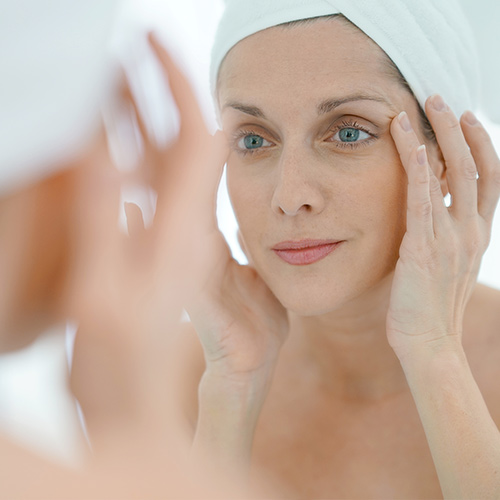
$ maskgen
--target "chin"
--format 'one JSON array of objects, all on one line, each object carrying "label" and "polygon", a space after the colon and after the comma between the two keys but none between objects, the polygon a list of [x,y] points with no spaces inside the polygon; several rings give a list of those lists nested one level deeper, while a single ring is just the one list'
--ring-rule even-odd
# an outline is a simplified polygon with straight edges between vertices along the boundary
[{"label": "chin", "polygon": [[332,300],[327,301],[323,300],[320,302],[286,300],[280,301],[285,308],[291,313],[298,316],[306,317],[319,316],[327,314],[339,309],[349,301],[347,300]]},{"label": "chin", "polygon": [[296,315],[306,317],[325,315],[339,310],[347,306],[353,306],[357,309],[364,307],[368,304],[382,300],[384,304],[389,298],[393,275],[393,269],[389,269],[381,275],[373,276],[369,279],[361,280],[356,283],[353,279],[335,284],[331,282],[317,282],[315,286],[301,286],[297,284],[272,290],[280,302],[288,311]]},{"label": "chin", "polygon": [[294,314],[301,316],[319,316],[339,309],[353,298],[357,294],[353,291],[342,290],[330,287],[327,288],[319,286],[313,288],[309,287],[302,287],[299,285],[291,286],[285,289],[273,290],[273,292],[285,309]]}]

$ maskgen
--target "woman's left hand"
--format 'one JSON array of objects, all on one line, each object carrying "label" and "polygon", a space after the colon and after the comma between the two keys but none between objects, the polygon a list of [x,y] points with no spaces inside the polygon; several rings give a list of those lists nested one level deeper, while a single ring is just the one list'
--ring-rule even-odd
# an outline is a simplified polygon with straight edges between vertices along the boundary
[{"label": "woman's left hand", "polygon": [[446,168],[446,181],[453,202],[449,208],[445,206],[440,182],[434,174],[425,149],[412,128],[406,113],[401,114],[392,121],[391,132],[408,177],[407,218],[407,231],[403,239],[393,281],[387,321],[388,340],[401,361],[418,350],[431,351],[460,348],[465,308],[475,285],[482,257],[489,243],[492,221],[500,193],[500,162],[489,136],[471,112],[465,113],[459,121],[440,96],[433,96],[426,102],[426,112],[435,132]]}]

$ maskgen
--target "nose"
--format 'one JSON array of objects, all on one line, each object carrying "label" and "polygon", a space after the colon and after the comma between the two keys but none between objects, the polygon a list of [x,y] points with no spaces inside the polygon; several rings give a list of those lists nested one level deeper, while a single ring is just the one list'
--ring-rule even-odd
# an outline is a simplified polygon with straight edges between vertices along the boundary
[{"label": "nose", "polygon": [[302,213],[319,213],[325,208],[325,198],[321,186],[321,182],[317,175],[318,173],[314,166],[313,161],[305,155],[301,155],[296,151],[283,152],[278,167],[278,178],[272,199],[272,208],[275,213],[279,215],[296,216]]}]

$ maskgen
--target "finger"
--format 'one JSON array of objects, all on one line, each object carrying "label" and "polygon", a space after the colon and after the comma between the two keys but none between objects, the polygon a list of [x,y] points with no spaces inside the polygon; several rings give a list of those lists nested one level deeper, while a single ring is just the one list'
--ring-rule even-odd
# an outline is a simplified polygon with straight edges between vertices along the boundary
[{"label": "finger", "polygon": [[[183,213],[187,222],[188,214],[196,214],[198,218],[198,225],[205,229],[209,225],[212,229],[217,226],[215,211],[218,186],[228,154],[227,146],[218,134],[216,137],[202,143],[193,143],[189,150],[182,148],[176,148],[175,154],[166,153],[165,157],[168,162],[168,173],[157,186],[158,197],[156,206],[155,225],[160,233],[164,233],[168,224],[173,224],[172,213],[179,214]],[[199,222],[203,220],[203,225]]]},{"label": "finger", "polygon": [[429,188],[432,207],[434,235],[437,237],[448,229],[449,229],[450,219],[448,211],[444,200],[440,182],[429,164],[428,164],[430,180]]},{"label": "finger", "polygon": [[468,111],[461,117],[461,124],[464,135],[476,164],[479,176],[478,182],[478,212],[486,221],[491,222],[500,196],[500,161],[490,137],[485,129],[472,112]]},{"label": "finger", "polygon": [[420,142],[415,132],[408,116],[406,112],[402,112],[392,121],[391,128],[391,133],[398,151],[403,166],[406,171],[409,164],[414,150],[420,146]]},{"label": "finger", "polygon": [[466,141],[459,122],[452,111],[438,94],[429,98],[426,103],[426,113],[435,132],[438,143],[445,160],[447,181],[452,198],[452,204],[450,211],[455,218],[469,217],[477,215],[477,168]]},{"label": "finger", "polygon": [[430,167],[428,163],[427,155],[425,146],[419,146],[411,155],[407,171],[408,175],[407,219],[407,233],[413,238],[425,243],[432,242],[434,238],[433,208],[432,204],[430,184]]},{"label": "finger", "polygon": [[426,243],[434,240],[434,233],[432,217],[432,203],[430,195],[430,177],[429,166],[425,146],[420,146],[418,139],[412,127],[406,112],[402,112],[399,116],[395,117],[391,124],[391,133],[400,156],[402,164],[406,172],[408,180],[407,209],[407,234],[415,241]]},{"label": "finger", "polygon": [[175,101],[178,107],[181,119],[179,140],[183,141],[194,136],[194,134],[204,131],[207,133],[204,119],[199,108],[196,97],[188,80],[178,68],[166,50],[158,40],[154,33],[148,34],[148,40],[158,59],[168,80],[171,91]]},{"label": "finger", "polygon": [[[189,179],[184,178],[178,183],[176,192],[166,202],[162,207],[162,211],[158,216],[157,260],[156,265],[158,281],[173,282],[178,282],[178,299],[187,298],[195,289],[197,280],[203,275],[206,264],[214,259],[214,251],[218,255],[224,255],[224,246],[220,244],[223,238],[218,229],[216,217],[216,202],[217,188],[225,161],[228,153],[221,146],[220,135],[214,141],[214,147],[211,151],[211,155],[203,161],[204,175]],[[188,179],[192,182],[183,182]]]},{"label": "finger", "polygon": [[229,154],[226,142],[223,133],[218,133],[212,140],[208,149],[203,156],[192,157],[187,160],[199,163],[185,169],[188,175],[175,177],[176,185],[169,188],[168,196],[163,197],[161,205],[157,205],[158,230],[162,236],[159,245],[167,249],[172,232],[177,232],[185,235],[185,229],[198,234],[217,230],[216,209],[217,192],[225,163]]},{"label": "finger", "polygon": [[139,110],[137,102],[130,85],[129,79],[123,70],[123,75],[121,80],[120,89],[120,95],[124,103],[129,106],[133,110],[136,123],[138,127],[142,137],[145,147],[150,147],[149,134],[145,123]]}]

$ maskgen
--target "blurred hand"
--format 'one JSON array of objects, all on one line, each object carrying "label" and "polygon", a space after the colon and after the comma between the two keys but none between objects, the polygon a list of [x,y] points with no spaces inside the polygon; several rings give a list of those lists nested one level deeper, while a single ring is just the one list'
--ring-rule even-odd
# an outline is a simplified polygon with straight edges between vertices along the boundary
[{"label": "blurred hand", "polygon": [[151,227],[145,228],[141,211],[137,205],[127,203],[126,210],[129,236],[124,234],[118,228],[120,187],[130,174],[121,174],[112,166],[103,133],[80,175],[77,221],[75,227],[78,232],[78,264],[75,268],[70,307],[79,323],[72,377],[72,387],[84,409],[92,435],[108,428],[109,422],[148,422],[144,427],[157,427],[158,432],[167,427],[166,420],[172,412],[169,396],[168,380],[170,345],[176,332],[182,309],[186,301],[195,290],[203,268],[205,250],[200,243],[199,220],[207,213],[203,202],[214,197],[224,161],[224,146],[220,136],[214,139],[208,132],[189,83],[155,39],[150,36],[150,43],[163,68],[180,115],[180,129],[177,140],[164,148],[151,141],[127,83],[122,84],[121,95],[123,103],[135,109],[143,143],[143,155],[133,182],[155,189],[158,196],[156,213]]}]

